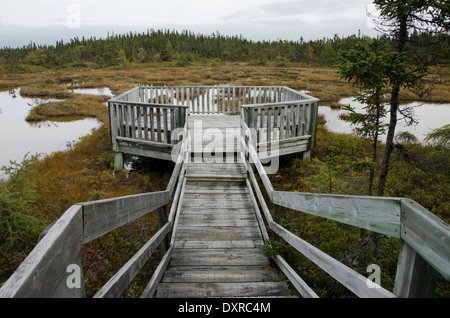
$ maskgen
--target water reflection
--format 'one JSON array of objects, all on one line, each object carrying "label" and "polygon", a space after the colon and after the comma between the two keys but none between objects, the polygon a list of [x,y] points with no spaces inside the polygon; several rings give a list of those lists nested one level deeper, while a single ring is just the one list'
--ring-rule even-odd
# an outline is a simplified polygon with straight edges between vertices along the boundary
[{"label": "water reflection", "polygon": [[41,153],[48,154],[56,151],[65,150],[82,136],[91,132],[93,128],[98,128],[101,124],[98,120],[91,118],[59,118],[57,120],[28,123],[25,119],[31,108],[43,102],[41,99],[25,98],[20,95],[20,89],[15,89],[17,90],[0,92],[0,166],[8,164],[10,160],[21,161],[26,153]]},{"label": "water reflection", "polygon": [[[400,132],[407,131],[415,135],[419,141],[423,142],[427,134],[432,130],[443,126],[450,123],[450,104],[437,104],[415,102],[407,104],[401,107],[411,107],[414,109],[415,117],[418,121],[418,124],[413,126],[408,127],[404,120],[399,119],[396,128],[396,134]],[[325,117],[327,129],[333,132],[351,134],[353,133],[353,126],[338,117],[345,112],[344,110],[334,109],[328,106],[319,106],[319,115],[323,115]],[[341,99],[340,104],[349,104],[356,109],[357,112],[363,112],[363,105],[353,100],[353,97]],[[388,123],[389,119],[389,114],[383,122]],[[380,137],[385,139],[385,136]]]},{"label": "water reflection", "polygon": [[108,87],[103,87],[99,88],[70,88],[69,90],[74,93],[82,94],[97,95],[104,95],[108,96],[113,97],[113,94],[110,88]]}]

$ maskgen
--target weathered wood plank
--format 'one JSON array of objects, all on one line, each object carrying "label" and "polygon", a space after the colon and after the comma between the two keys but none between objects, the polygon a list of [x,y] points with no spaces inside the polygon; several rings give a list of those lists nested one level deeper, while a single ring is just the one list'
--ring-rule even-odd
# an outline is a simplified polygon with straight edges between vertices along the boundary
[{"label": "weathered wood plank", "polygon": [[247,201],[229,200],[227,203],[226,201],[218,202],[219,201],[196,202],[192,200],[189,200],[184,202],[184,207],[188,209],[193,209],[191,208],[200,209],[206,209],[210,210],[213,209],[217,209],[221,210],[225,208],[228,208],[231,204],[237,208],[243,209],[247,210],[252,208],[252,204],[251,201]]},{"label": "weathered wood plank", "polygon": [[399,258],[397,266],[397,270],[395,279],[394,292],[397,296],[405,298],[423,298],[434,297],[435,293],[437,278],[437,271],[429,264],[411,247],[407,243],[403,241],[400,249]]},{"label": "weathered wood plank", "polygon": [[218,202],[226,200],[241,201],[239,200],[248,201],[248,195],[247,193],[237,192],[227,193],[207,192],[205,191],[201,193],[185,192],[185,199],[188,200],[192,200],[211,201]]},{"label": "weathered wood plank", "polygon": [[442,275],[448,280],[450,280],[450,225],[443,221],[426,209],[414,201],[409,199],[401,199],[401,238],[409,245],[424,259],[430,264]]},{"label": "weathered wood plank", "polygon": [[18,268],[0,289],[0,298],[8,298],[12,297],[25,298],[49,298],[53,296],[55,291],[66,272],[68,265],[72,264],[79,254],[83,241],[83,214],[81,205],[74,205],[67,210],[56,222],[21,264]]},{"label": "weathered wood plank", "polygon": [[[247,188],[245,187],[243,182],[225,182],[227,183],[221,182],[200,182],[193,180],[187,185],[185,190],[187,194],[188,192],[197,193],[202,193],[203,191],[215,193],[214,192],[230,191],[228,192],[247,192]],[[209,183],[209,185],[205,185],[204,183]]]},{"label": "weathered wood plank", "polygon": [[249,213],[250,214],[220,214],[216,213],[212,214],[205,214],[184,214],[179,218],[179,222],[180,226],[191,225],[206,227],[215,226],[235,226],[233,227],[242,226],[254,226],[256,219],[254,215]]},{"label": "weathered wood plank", "polygon": [[228,267],[202,267],[178,267],[174,268],[164,276],[164,283],[189,282],[213,282],[217,283],[224,282],[255,282],[280,281],[278,274],[268,270],[267,271],[258,266],[249,267],[251,266],[232,266]]},{"label": "weathered wood plank", "polygon": [[206,240],[202,238],[201,240],[193,240],[191,239],[187,240],[177,239],[174,244],[176,248],[199,249],[224,248],[259,248],[263,246],[264,242],[259,238],[251,240],[245,239],[247,240],[218,240],[216,237],[212,240]]},{"label": "weathered wood plank", "polygon": [[171,224],[172,223],[168,222],[121,268],[94,296],[94,298],[115,298],[119,297],[134,278],[151,255],[158,247],[170,230]]},{"label": "weathered wood plank", "polygon": [[166,253],[153,274],[149,282],[141,295],[141,298],[149,298],[153,297],[153,296],[156,291],[157,287],[163,276],[169,264],[173,250],[173,246],[172,245]]},{"label": "weathered wood plank", "polygon": [[232,206],[234,207],[225,206],[219,207],[214,205],[210,206],[202,206],[200,209],[197,205],[193,205],[189,207],[183,205],[183,215],[198,214],[223,214],[235,216],[242,215],[253,215],[252,206],[250,208],[246,206],[238,206],[240,207]]},{"label": "weathered wood plank", "polygon": [[321,194],[316,194],[293,192],[285,192],[275,191],[273,194],[273,203],[285,207],[330,219],[380,233],[399,238],[400,236],[400,200],[395,198],[374,197]]},{"label": "weathered wood plank", "polygon": [[304,255],[330,275],[359,297],[366,298],[393,298],[397,296],[381,287],[379,288],[369,288],[367,282],[368,279],[355,271],[336,260],[316,247],[301,239],[274,222],[270,222],[270,228],[298,251]]},{"label": "weathered wood plank", "polygon": [[261,235],[258,227],[256,226],[251,227],[217,226],[210,226],[206,231],[204,227],[194,227],[180,226],[177,231],[176,239],[179,240],[244,240],[248,240],[261,239]]},{"label": "weathered wood plank", "polygon": [[101,200],[91,202],[83,203],[84,215],[84,244],[98,237],[143,215],[169,203],[169,191],[162,191],[143,194],[133,195],[117,198]]},{"label": "weathered wood plank", "polygon": [[208,297],[236,297],[237,294],[241,297],[274,296],[286,296],[288,293],[287,285],[283,282],[250,282],[246,283],[242,282],[236,283],[225,283],[178,283],[160,284],[156,297],[167,297],[174,298],[181,297],[185,298]]},{"label": "weathered wood plank", "polygon": [[268,264],[268,259],[261,250],[252,248],[230,249],[222,249],[217,248],[213,249],[174,249],[172,257],[171,266],[203,266],[207,265],[211,266],[250,265],[256,266],[264,264]]},{"label": "weathered wood plank", "polygon": [[319,298],[318,296],[306,283],[292,268],[280,255],[276,255],[272,258],[282,271],[299,292],[303,298]]}]

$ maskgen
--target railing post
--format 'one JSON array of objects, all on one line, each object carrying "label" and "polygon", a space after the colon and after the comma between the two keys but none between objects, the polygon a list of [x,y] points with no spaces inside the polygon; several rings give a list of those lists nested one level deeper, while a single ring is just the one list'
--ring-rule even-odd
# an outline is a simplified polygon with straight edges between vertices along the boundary
[{"label": "railing post", "polygon": [[311,136],[309,148],[309,152],[310,151],[315,147],[316,137],[317,124],[318,108],[318,102],[316,101],[311,104],[310,111],[310,120],[308,124],[309,124],[309,133]]},{"label": "railing post", "polygon": [[[285,208],[281,206],[274,204],[274,218],[273,218],[276,223],[280,224],[283,219],[285,218],[286,214]],[[282,240],[282,238],[272,231],[272,240],[273,242],[277,241]]]},{"label": "railing post", "polygon": [[[167,205],[165,205],[157,209],[157,219],[158,229],[160,229],[166,224],[168,220],[167,209]],[[160,257],[162,259],[166,253],[168,249],[169,245],[169,238],[166,236],[161,242],[159,247]]]},{"label": "railing post", "polygon": [[182,107],[181,107],[177,109],[176,116],[177,116],[176,123],[176,128],[180,128],[184,127],[186,119],[186,109]]},{"label": "railing post", "polygon": [[398,261],[396,277],[395,279],[394,292],[397,296],[407,298],[421,298],[434,297],[436,287],[437,271],[422,258],[414,249],[409,246],[406,242],[402,241]]},{"label": "railing post", "polygon": [[121,152],[114,152],[114,165],[115,171],[121,171],[123,169],[124,165],[123,153]]},{"label": "railing post", "polygon": [[109,114],[110,136],[112,144],[112,148],[114,152],[114,166],[116,171],[119,171],[123,169],[123,153],[121,152],[116,138],[118,133],[118,127],[124,123],[118,122],[118,118],[117,114],[120,106],[112,102],[108,101]]}]

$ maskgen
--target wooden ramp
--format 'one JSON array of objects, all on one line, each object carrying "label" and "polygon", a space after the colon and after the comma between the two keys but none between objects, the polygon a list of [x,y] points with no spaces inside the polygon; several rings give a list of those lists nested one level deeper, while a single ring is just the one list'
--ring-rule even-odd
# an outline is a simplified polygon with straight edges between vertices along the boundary
[{"label": "wooden ramp", "polygon": [[[245,181],[246,175],[244,165],[235,159],[233,163],[188,163],[186,173],[186,184],[180,213],[176,230],[174,248],[172,258],[156,293],[156,297],[255,297],[290,296],[286,282],[280,280],[278,274],[271,269],[268,259],[261,249],[264,243]],[[208,123],[202,127],[211,127],[212,121],[210,117]],[[223,116],[212,116],[218,119]],[[222,122],[222,128],[227,125]]]}]

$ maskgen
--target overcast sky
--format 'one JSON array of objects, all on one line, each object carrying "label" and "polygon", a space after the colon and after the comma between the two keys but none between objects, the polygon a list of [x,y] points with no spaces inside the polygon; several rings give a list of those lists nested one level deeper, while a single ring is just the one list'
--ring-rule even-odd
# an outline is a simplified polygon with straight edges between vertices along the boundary
[{"label": "overcast sky", "polygon": [[61,39],[67,40],[75,36],[96,37],[106,37],[107,33],[143,32],[149,29],[174,29],[179,31],[186,30],[209,35],[216,32],[226,35],[239,35],[252,40],[298,40],[302,37],[307,40],[325,37],[344,36],[360,33],[373,36],[377,34],[372,28],[366,14],[368,8],[372,12],[372,0],[159,0],[41,0],[37,1],[27,0],[3,1],[0,7],[0,47],[8,46],[15,47],[29,44],[31,40],[38,44],[52,44]]}]

